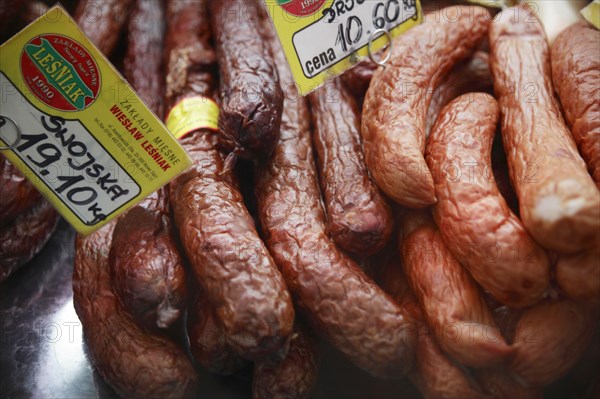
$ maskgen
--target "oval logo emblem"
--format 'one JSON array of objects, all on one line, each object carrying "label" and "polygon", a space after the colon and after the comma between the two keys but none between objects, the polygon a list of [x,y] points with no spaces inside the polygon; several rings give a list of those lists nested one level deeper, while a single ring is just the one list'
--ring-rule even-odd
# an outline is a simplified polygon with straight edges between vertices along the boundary
[{"label": "oval logo emblem", "polygon": [[20,65],[22,75],[29,89],[40,101],[53,108],[63,111],[80,111],[90,106],[98,96],[101,80],[99,69],[93,58],[81,44],[71,38],[54,34],[44,34],[33,39],[25,45],[21,55]]},{"label": "oval logo emblem", "polygon": [[302,17],[311,15],[315,13],[325,4],[327,0],[277,0],[277,3],[288,13],[297,16]]}]

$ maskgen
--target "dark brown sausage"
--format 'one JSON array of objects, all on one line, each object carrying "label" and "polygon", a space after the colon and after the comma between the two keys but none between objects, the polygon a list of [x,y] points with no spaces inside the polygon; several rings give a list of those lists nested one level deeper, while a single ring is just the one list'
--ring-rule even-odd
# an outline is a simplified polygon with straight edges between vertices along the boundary
[{"label": "dark brown sausage", "polygon": [[374,253],[382,249],[389,239],[394,225],[391,211],[385,199],[370,176],[365,163],[360,132],[360,115],[356,102],[337,79],[312,92],[309,96],[313,125],[313,143],[315,150],[321,188],[327,213],[327,224],[330,235],[339,247],[349,252],[365,255]]},{"label": "dark brown sausage", "polygon": [[0,282],[4,281],[8,276],[31,259],[38,253],[48,240],[52,234],[57,224],[59,217],[52,205],[41,197],[32,207],[18,215],[11,223],[0,228]]},{"label": "dark brown sausage", "polygon": [[563,107],[564,113],[580,152],[596,184],[600,189],[600,84],[600,59],[597,55],[600,44],[600,32],[587,22],[580,22],[563,31],[553,43],[551,53],[553,82]]},{"label": "dark brown sausage", "polygon": [[455,64],[469,57],[487,33],[491,16],[485,8],[471,6],[455,6],[444,9],[444,18],[429,20],[405,33],[392,50],[391,58],[384,68],[379,68],[375,73],[365,98],[362,120],[362,132],[366,162],[373,177],[380,188],[393,200],[408,207],[423,208],[436,202],[432,177],[423,157],[425,148],[427,113],[434,90]]},{"label": "dark brown sausage", "polygon": [[409,211],[402,218],[402,233],[400,237],[400,246],[405,274],[411,288],[423,310],[425,318],[433,329],[440,347],[447,353],[465,365],[475,367],[484,367],[501,364],[508,360],[512,350],[506,343],[494,321],[492,314],[479,288],[466,271],[451,254],[427,211]]},{"label": "dark brown sausage", "polygon": [[112,52],[117,44],[122,29],[126,23],[129,10],[133,0],[81,0],[78,4],[74,16],[79,26],[92,42],[104,55],[109,56]]},{"label": "dark brown sausage", "polygon": [[424,317],[423,312],[414,295],[410,290],[406,278],[403,274],[401,262],[396,258],[384,263],[379,273],[379,280],[383,289],[394,298],[396,302],[409,310],[418,324],[418,340],[416,352],[415,367],[409,375],[412,382],[426,399],[453,399],[462,398],[467,399],[482,398],[486,397],[478,386],[469,372],[464,368],[459,366],[442,351]]},{"label": "dark brown sausage", "polygon": [[493,178],[491,159],[492,147],[499,116],[499,105],[492,96],[482,93],[469,93],[456,98],[441,111],[428,139],[426,153],[426,160],[433,176],[438,203],[433,207],[433,215],[440,232],[448,248],[479,284],[501,302],[512,306],[521,307],[531,305],[539,301],[550,284],[550,262],[544,250],[534,241],[518,218],[510,209],[498,189]]},{"label": "dark brown sausage", "polygon": [[0,154],[0,228],[8,224],[12,221],[20,214],[34,206],[41,199],[41,195],[35,188],[16,167],[9,162],[4,156]]},{"label": "dark brown sausage", "polygon": [[218,60],[221,83],[221,111],[219,119],[220,143],[225,150],[241,156],[258,159],[271,154],[279,138],[279,131],[283,102],[283,95],[272,56],[260,33],[260,5],[259,1],[237,0],[210,1],[211,20]]},{"label": "dark brown sausage", "polygon": [[279,360],[265,359],[255,363],[254,368],[252,390],[252,399],[308,399],[313,397],[318,373],[318,357],[316,345],[309,333],[297,324],[291,339],[288,353],[284,359]]},{"label": "dark brown sausage", "polygon": [[227,342],[226,336],[214,317],[212,306],[208,301],[201,288],[197,287],[199,291],[188,311],[187,329],[190,343],[190,349],[195,361],[208,370],[214,373],[225,375],[231,375],[244,367],[249,362],[237,355]]},{"label": "dark brown sausage", "polygon": [[9,38],[8,35],[13,33],[14,25],[20,15],[22,10],[27,6],[28,1],[18,0],[0,0],[0,42],[1,42]]},{"label": "dark brown sausage", "polygon": [[[239,356],[254,360],[278,351],[285,351],[293,327],[294,309],[283,279],[260,237],[230,171],[225,169],[223,155],[216,147],[218,133],[205,129],[200,129],[184,137],[181,142],[194,162],[194,166],[171,183],[170,198],[181,241],[196,276],[214,310],[214,314],[226,337],[228,343]],[[167,95],[171,98],[196,95],[212,98],[213,78],[206,66],[212,53],[210,42],[210,29],[204,3],[189,3],[185,6],[170,2],[169,24]]]},{"label": "dark brown sausage", "polygon": [[542,389],[538,387],[527,387],[521,384],[511,377],[509,373],[504,368],[499,368],[495,369],[485,369],[475,370],[477,380],[485,392],[489,394],[496,399],[543,399],[543,394]]},{"label": "dark brown sausage", "polygon": [[287,89],[280,140],[276,148],[273,158],[258,166],[255,188],[258,204],[259,215],[267,244],[282,272],[298,306],[302,310],[317,332],[325,337],[339,350],[358,366],[375,375],[399,378],[409,371],[413,362],[415,337],[410,330],[411,320],[406,311],[395,304],[374,282],[369,279],[355,263],[339,251],[327,234],[312,150],[309,124],[310,118],[306,102],[297,93],[282,50],[267,19],[264,27],[271,44],[282,81]]},{"label": "dark brown sausage", "polygon": [[570,132],[565,123],[555,96],[551,77],[550,52],[543,26],[531,10],[524,6],[503,10],[490,28],[490,64],[494,81],[494,87],[501,109],[502,134],[512,183],[519,198],[520,215],[524,225],[535,239],[543,246],[558,252],[575,253],[594,246],[600,239],[600,192],[589,175],[585,164],[578,152]]},{"label": "dark brown sausage", "polygon": [[349,70],[343,73],[340,77],[343,83],[355,98],[361,105],[370,83],[375,72],[377,70],[378,64],[370,60],[364,60]]},{"label": "dark brown sausage", "polygon": [[[161,189],[151,195],[120,218],[115,227],[110,255],[110,262],[115,290],[124,306],[132,315],[137,322],[148,328],[166,328],[173,324],[182,314],[186,305],[186,285],[185,272],[170,219],[167,190]],[[124,62],[125,76],[148,106],[158,115],[162,114],[163,91],[162,54],[165,15],[161,1],[136,0],[128,26],[127,53]]]},{"label": "dark brown sausage", "polygon": [[148,398],[152,397],[169,398],[193,397],[196,391],[197,377],[195,370],[183,351],[173,342],[163,337],[141,330],[122,307],[112,288],[108,262],[108,257],[114,223],[110,223],[87,237],[78,236],[75,245],[75,262],[73,280],[74,306],[82,325],[88,353],[95,367],[105,380],[119,395],[129,398]]}]

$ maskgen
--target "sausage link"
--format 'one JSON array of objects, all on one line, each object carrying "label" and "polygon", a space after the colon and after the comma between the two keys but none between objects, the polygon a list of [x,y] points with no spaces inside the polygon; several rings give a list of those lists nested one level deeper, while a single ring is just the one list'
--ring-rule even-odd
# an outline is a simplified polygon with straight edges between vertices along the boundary
[{"label": "sausage link", "polygon": [[240,370],[247,364],[246,360],[237,355],[228,343],[226,337],[214,316],[212,307],[201,289],[198,287],[199,291],[189,310],[189,316],[187,322],[187,329],[189,337],[191,352],[194,358],[201,366],[214,373],[225,375],[230,375]]},{"label": "sausage link", "polygon": [[220,143],[226,151],[245,157],[257,159],[271,154],[279,138],[279,131],[283,102],[283,96],[273,58],[260,33],[260,5],[259,1],[235,0],[210,1],[211,20],[218,60],[221,83],[221,112],[219,117]]},{"label": "sausage link", "polygon": [[[160,189],[127,212],[116,224],[113,235],[113,242],[110,254],[110,262],[115,290],[124,307],[129,311],[137,322],[148,328],[166,328],[173,324],[182,314],[186,305],[186,283],[184,267],[171,224],[166,190]],[[159,116],[162,112],[162,96],[156,94],[162,92],[162,53],[165,17],[162,3],[157,1],[136,0],[129,22],[128,31],[128,47],[124,62],[125,76],[143,100]]]},{"label": "sausage link", "polygon": [[429,135],[432,127],[441,111],[443,107],[456,98],[466,93],[473,92],[493,92],[493,83],[489,66],[489,56],[486,52],[480,51],[476,51],[471,58],[456,65],[434,91],[430,104],[427,111],[426,124],[426,134]]},{"label": "sausage link", "polygon": [[18,215],[11,223],[0,228],[0,283],[9,277],[9,275],[18,269],[34,257],[42,248],[46,243],[54,231],[59,219],[59,216],[50,203],[41,197],[31,208]]},{"label": "sausage link", "polygon": [[360,114],[355,101],[341,84],[338,79],[331,84],[327,84],[309,95],[313,125],[313,142],[315,149],[321,187],[327,212],[327,226],[330,234],[338,246],[346,251],[366,255],[374,253],[382,249],[389,239],[393,229],[393,218],[389,206],[370,176],[365,164],[360,133]]},{"label": "sausage link", "polygon": [[591,303],[600,304],[600,246],[596,248],[573,255],[564,255],[560,256],[557,262],[555,273],[555,279],[557,284],[563,293],[570,298],[578,300],[588,301]]},{"label": "sausage link", "polygon": [[423,157],[425,146],[427,110],[430,104],[433,91],[454,65],[471,54],[488,31],[490,13],[482,7],[457,6],[444,9],[446,16],[437,22],[433,19],[408,31],[393,48],[391,58],[386,66],[377,70],[367,92],[363,108],[362,129],[366,162],[375,180],[381,189],[396,202],[409,207],[422,208],[435,203],[433,180]]},{"label": "sausage link", "polygon": [[580,22],[563,31],[553,43],[551,51],[553,84],[560,99],[565,116],[581,155],[586,162],[588,170],[592,176],[596,184],[600,189],[600,84],[600,59],[596,57],[600,43],[600,32],[586,22]]},{"label": "sausage link", "polygon": [[123,28],[126,23],[130,7],[134,0],[81,0],[78,4],[73,17],[79,26],[92,42],[104,55],[109,56],[115,48]]},{"label": "sausage link", "polygon": [[490,28],[491,66],[495,91],[500,102],[503,140],[507,155],[511,180],[518,196],[522,221],[530,233],[542,246],[559,252],[574,253],[590,247],[600,238],[600,192],[589,175],[562,116],[553,92],[548,44],[542,25],[529,9],[517,7],[504,10]]},{"label": "sausage link", "polygon": [[550,284],[550,267],[547,255],[531,237],[518,218],[510,209],[496,186],[492,173],[491,152],[499,116],[499,106],[492,96],[482,93],[470,93],[458,97],[443,109],[434,126],[428,140],[426,154],[427,163],[433,175],[438,202],[433,208],[433,215],[440,232],[448,248],[461,264],[465,266],[476,281],[502,303],[519,307],[530,305],[539,301]]},{"label": "sausage link", "polygon": [[253,399],[307,399],[312,398],[316,386],[318,370],[318,357],[315,344],[307,332],[296,324],[290,343],[289,351],[285,358],[278,361],[266,359],[255,363],[253,375],[252,394]]},{"label": "sausage link", "polygon": [[351,69],[343,73],[340,77],[342,82],[354,97],[361,105],[374,74],[378,67],[378,64],[370,60],[364,60],[356,65]]},{"label": "sausage link", "polygon": [[[181,142],[194,162],[194,166],[171,183],[170,198],[181,241],[196,276],[214,310],[214,314],[226,337],[228,344],[239,355],[252,361],[278,351],[285,351],[293,327],[294,309],[283,279],[257,232],[252,218],[245,206],[241,193],[233,180],[231,171],[225,168],[223,156],[217,149],[217,133],[207,129],[200,129],[184,137]],[[200,95],[212,98],[213,82],[206,64],[195,64],[204,54],[212,54],[207,12],[203,8],[207,3],[189,3],[184,7],[171,3],[173,9],[169,17],[170,41],[167,46],[168,58],[167,95],[173,98],[188,95]],[[193,36],[195,40],[186,39],[176,40],[180,36]],[[181,72],[186,82],[182,82]]]},{"label": "sausage link", "polygon": [[141,330],[123,308],[112,288],[108,260],[114,226],[114,221],[86,237],[78,236],[75,245],[75,262],[73,278],[73,303],[82,325],[87,346],[87,351],[95,367],[105,380],[120,396],[130,398],[173,398],[192,397],[196,394],[197,376],[195,370],[183,351],[173,342],[163,337]]},{"label": "sausage link", "polygon": [[536,305],[523,314],[517,326],[514,343],[515,353],[508,368],[511,375],[520,382],[528,386],[543,387],[561,378],[575,364],[587,347],[594,332],[595,325],[597,321],[597,312],[573,301],[565,299],[556,300],[548,299]]},{"label": "sausage link", "polygon": [[28,6],[29,0],[25,1],[21,0],[0,0],[0,43],[9,38],[15,28],[14,24],[18,19],[20,15],[22,10]]},{"label": "sausage link", "polygon": [[41,195],[16,167],[9,162],[4,156],[0,154],[0,228],[4,227],[12,221],[19,215],[34,206],[41,199]]},{"label": "sausage link", "polygon": [[396,304],[349,258],[340,252],[327,234],[318,184],[317,172],[314,164],[309,126],[310,118],[306,102],[298,95],[280,45],[267,19],[264,26],[275,57],[281,79],[287,89],[280,140],[271,159],[259,165],[257,169],[255,189],[261,223],[267,244],[282,272],[298,306],[319,333],[324,335],[333,345],[358,366],[375,375],[391,377],[400,377],[409,371],[413,362],[415,338],[408,330],[411,324],[407,312]]},{"label": "sausage link", "polygon": [[426,321],[433,329],[440,347],[448,354],[467,366],[482,367],[504,363],[513,352],[506,343],[494,321],[492,314],[479,288],[449,251],[427,211],[414,211],[405,214],[402,220],[403,233],[400,238],[400,245],[404,268],[409,284],[424,312]]},{"label": "sausage link", "polygon": [[395,259],[384,263],[379,276],[382,288],[399,304],[409,310],[418,324],[418,338],[415,361],[415,366],[409,377],[425,399],[487,398],[477,385],[473,378],[466,369],[459,366],[445,354],[439,346],[424,318],[423,312],[414,295],[411,291],[402,270],[402,265]]}]

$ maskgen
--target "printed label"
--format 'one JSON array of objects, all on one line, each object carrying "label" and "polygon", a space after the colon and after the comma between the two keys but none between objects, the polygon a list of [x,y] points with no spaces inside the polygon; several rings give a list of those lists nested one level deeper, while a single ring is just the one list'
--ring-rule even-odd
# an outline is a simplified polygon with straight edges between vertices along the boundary
[{"label": "printed label", "polygon": [[81,31],[61,6],[56,6],[0,47],[0,146],[11,146],[2,152],[81,234],[91,233],[168,182],[192,164],[189,157],[159,119],[145,105],[122,77]]},{"label": "printed label", "polygon": [[318,6],[318,11],[310,14],[297,14],[289,11],[289,2],[266,0],[268,10],[277,32],[295,80],[302,95],[306,95],[330,79],[340,74],[369,55],[368,45],[370,40],[373,54],[388,44],[389,39],[383,31],[375,32],[381,29],[388,32],[392,39],[421,22],[421,9],[419,0],[383,0],[379,1],[367,0],[328,0],[324,2],[299,1],[293,3]]},{"label": "printed label", "polygon": [[190,133],[199,129],[205,129],[218,130],[218,125],[219,107],[214,101],[208,98],[199,96],[184,99],[177,103],[170,111],[165,121],[167,127],[174,136],[179,139]]}]

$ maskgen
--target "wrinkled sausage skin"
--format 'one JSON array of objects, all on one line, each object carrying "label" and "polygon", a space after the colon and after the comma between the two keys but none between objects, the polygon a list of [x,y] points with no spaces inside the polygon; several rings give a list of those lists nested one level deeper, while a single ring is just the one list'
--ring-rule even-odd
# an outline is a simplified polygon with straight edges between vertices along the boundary
[{"label": "wrinkled sausage skin", "polygon": [[581,155],[586,162],[588,170],[592,176],[596,184],[600,189],[600,84],[600,60],[597,54],[600,47],[600,32],[592,26],[586,22],[580,22],[563,31],[553,43],[551,51],[553,84],[562,104],[563,111]]},{"label": "wrinkled sausage skin", "polygon": [[[160,189],[127,212],[116,224],[113,235],[113,242],[110,254],[110,262],[115,290],[123,305],[132,315],[137,322],[148,328],[166,328],[173,324],[182,314],[186,305],[186,285],[185,272],[170,219],[169,208],[166,189]],[[163,91],[162,54],[165,15],[161,2],[136,0],[131,15],[128,28],[128,47],[124,62],[125,76],[142,99],[158,115],[162,114],[162,95]]]},{"label": "wrinkled sausage skin", "polygon": [[[257,232],[231,171],[225,167],[223,154],[217,149],[217,140],[220,133],[200,128],[179,140],[194,162],[193,166],[170,184],[170,197],[176,224],[182,244],[195,275],[213,309],[215,317],[233,351],[243,358],[254,360],[280,351],[285,352],[294,321],[294,311],[291,298],[281,274]],[[169,6],[169,21],[175,30],[168,44],[167,104],[173,106],[175,99],[196,95],[212,98],[214,87],[213,64],[215,60],[210,42],[210,26],[205,6],[215,2],[191,3],[181,6],[174,4]],[[181,40],[174,40],[175,33]]]},{"label": "wrinkled sausage skin", "polygon": [[338,79],[331,84],[324,85],[309,95],[314,130],[313,139],[321,188],[327,212],[327,224],[329,232],[338,246],[346,251],[361,254],[371,254],[380,250],[389,239],[394,225],[391,211],[385,199],[371,178],[365,164],[360,133],[360,115],[355,101],[341,84]]},{"label": "wrinkled sausage skin", "polygon": [[18,215],[12,222],[0,228],[0,283],[9,277],[9,275],[18,269],[34,257],[46,243],[54,231],[58,221],[59,217],[52,205],[43,198],[39,198],[37,202],[32,207]]},{"label": "wrinkled sausage skin", "polygon": [[393,260],[385,262],[379,274],[378,279],[383,289],[399,304],[409,310],[418,325],[418,338],[416,350],[415,366],[409,375],[412,382],[426,399],[451,399],[462,398],[467,399],[486,398],[468,371],[464,368],[460,367],[442,351],[424,317],[423,312],[414,295],[411,291],[402,270],[402,264],[397,258]]},{"label": "wrinkled sausage skin", "polygon": [[260,2],[243,0],[210,1],[211,20],[218,61],[221,84],[221,111],[219,119],[220,143],[225,150],[244,157],[259,159],[271,154],[279,138],[279,131],[283,102],[283,93],[279,84],[279,80],[272,56],[260,33]]},{"label": "wrinkled sausage skin", "polygon": [[264,24],[279,69],[279,73],[287,94],[282,121],[281,138],[272,159],[259,165],[256,172],[255,194],[257,198],[259,215],[266,242],[282,272],[297,306],[305,315],[314,328],[355,364],[374,375],[398,378],[409,371],[413,362],[415,338],[411,331],[411,321],[406,311],[397,305],[372,281],[368,278],[352,260],[340,252],[327,234],[325,224],[325,215],[322,209],[316,169],[314,164],[309,125],[310,118],[306,102],[295,90],[291,73],[287,67],[283,52],[268,22]]},{"label": "wrinkled sausage skin", "polygon": [[134,0],[80,0],[74,14],[74,18],[79,26],[91,41],[104,55],[109,56],[112,52],[117,44],[122,29],[126,23],[130,8]]},{"label": "wrinkled sausage skin", "polygon": [[318,365],[318,357],[316,345],[305,329],[296,324],[290,343],[290,348],[286,357],[280,360],[267,359],[256,362],[254,366],[252,389],[252,399],[312,399],[317,379]]},{"label": "wrinkled sausage skin", "polygon": [[363,107],[362,132],[366,162],[377,184],[392,199],[402,205],[415,208],[423,208],[436,202],[432,178],[424,159],[427,110],[431,101],[433,91],[456,63],[468,57],[487,33],[491,16],[485,8],[469,6],[448,7],[445,14],[451,17],[430,20],[406,32],[398,44],[393,46],[392,55],[385,68],[379,68],[374,75],[366,95]]},{"label": "wrinkled sausage skin", "polygon": [[579,300],[588,301],[597,305],[600,304],[600,247],[598,247],[573,255],[564,255],[560,256],[557,262],[555,272],[555,280],[560,289],[567,297]]},{"label": "wrinkled sausage skin", "polygon": [[434,331],[440,346],[445,352],[465,365],[476,367],[485,367],[502,364],[507,360],[512,351],[506,343],[494,321],[492,314],[479,288],[468,274],[448,250],[439,232],[430,217],[428,211],[409,211],[402,218],[403,232],[400,236],[400,246],[405,274],[409,284],[424,312],[425,318]]},{"label": "wrinkled sausage skin", "polygon": [[594,328],[597,323],[597,310],[591,309],[584,304],[580,304],[567,299],[548,299],[534,306],[524,313],[516,327],[514,343],[515,352],[508,369],[511,375],[520,382],[526,385],[540,387],[546,386],[560,378],[575,364],[587,347],[594,332]]},{"label": "wrinkled sausage skin", "polygon": [[574,253],[596,245],[600,236],[600,192],[589,175],[562,116],[553,91],[548,44],[542,25],[529,9],[516,7],[504,10],[490,27],[490,62],[494,83],[494,87],[501,109],[502,134],[512,182],[519,199],[520,215],[524,225],[535,239],[546,248],[565,253]]},{"label": "wrinkled sausage skin", "polygon": [[105,380],[119,395],[129,398],[144,398],[155,397],[174,398],[193,397],[196,390],[197,378],[195,370],[183,351],[174,343],[167,339],[140,329],[122,307],[112,288],[108,260],[114,226],[114,222],[85,237],[78,236],[75,245],[75,263],[73,277],[73,303],[82,325],[88,353],[95,367]]},{"label": "wrinkled sausage skin", "polygon": [[537,303],[548,287],[550,280],[550,267],[547,255],[531,237],[517,217],[512,212],[496,186],[492,173],[491,152],[499,116],[499,106],[492,96],[482,93],[470,93],[458,97],[443,109],[429,137],[426,153],[426,160],[433,175],[438,202],[433,208],[433,215],[440,232],[449,249],[461,264],[465,266],[475,280],[501,302],[513,306],[525,306]]},{"label": "wrinkled sausage skin", "polygon": [[226,336],[214,316],[212,306],[200,288],[195,299],[190,307],[187,323],[187,328],[190,344],[190,349],[194,358],[201,366],[214,373],[225,375],[231,375],[244,367],[248,362],[239,356],[230,346],[227,342]]}]

